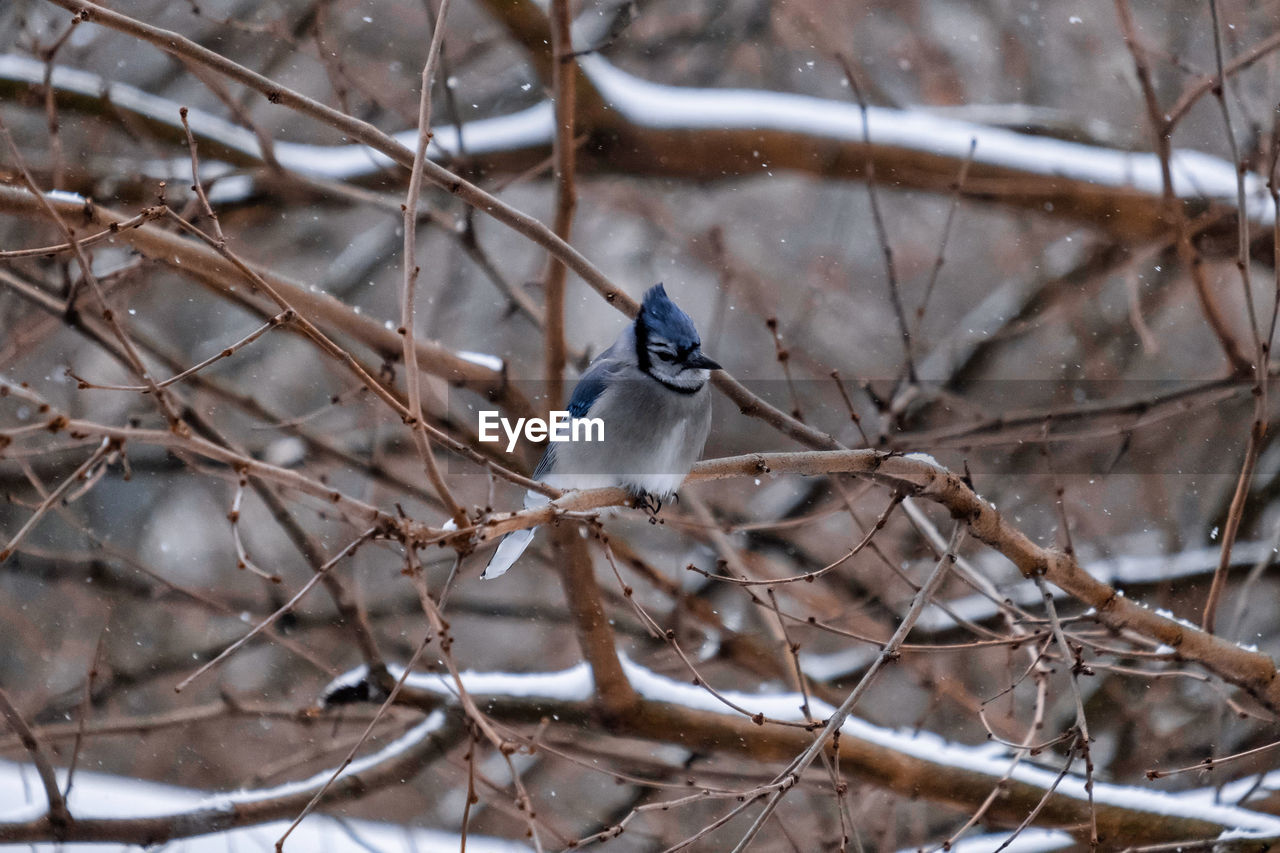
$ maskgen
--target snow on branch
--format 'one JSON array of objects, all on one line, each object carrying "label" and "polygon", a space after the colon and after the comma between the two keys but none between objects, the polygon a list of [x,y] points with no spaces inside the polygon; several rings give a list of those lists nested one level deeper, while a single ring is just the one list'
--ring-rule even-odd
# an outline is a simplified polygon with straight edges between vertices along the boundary
[{"label": "snow on branch", "polygon": [[[270,849],[305,802],[334,775],[327,770],[306,779],[269,788],[213,793],[86,771],[78,772],[68,801],[73,821],[63,838],[104,843],[99,849],[109,851],[135,849],[135,845],[167,842],[164,849],[181,853],[202,853],[240,847]],[[386,786],[401,784],[440,751],[439,741],[454,738],[455,729],[444,712],[434,712],[379,750],[346,766],[331,784],[326,802],[355,799]],[[343,853],[371,850],[398,851],[456,849],[461,840],[453,833],[422,828],[314,815],[297,827],[291,839],[298,848]],[[45,803],[31,783],[34,771],[30,765],[0,761],[0,841],[42,841],[56,837],[44,819]],[[466,848],[495,853],[514,853],[531,849],[516,842],[469,834]],[[55,849],[53,844],[35,844],[36,850]],[[65,786],[66,770],[57,773]]]},{"label": "snow on branch", "polygon": [[[1166,555],[1122,555],[1086,562],[1082,568],[1098,581],[1114,586],[1148,585],[1164,581],[1172,581],[1213,573],[1218,563],[1221,549],[1204,546]],[[934,608],[923,613],[918,627],[927,631],[939,632],[958,627],[953,615],[971,622],[981,622],[997,615],[999,609],[996,603],[986,596],[975,594],[947,602],[947,612]],[[1273,553],[1273,543],[1268,540],[1236,543],[1232,553],[1232,561],[1235,566],[1253,565]],[[1018,583],[1006,589],[1006,598],[1021,607],[1032,607],[1043,600],[1036,587]],[[1059,589],[1057,597],[1066,597]]]},{"label": "snow on branch", "polygon": [[[1026,758],[1015,764],[1014,753],[1001,744],[963,745],[919,729],[890,729],[851,717],[841,729],[840,757],[854,766],[846,769],[893,788],[896,780],[876,770],[880,764],[911,765],[911,779],[930,778],[954,781],[976,775],[984,781],[976,789],[988,790],[1006,776],[1039,796],[1048,791],[1088,808],[1087,777],[1070,772],[1057,782],[1058,768],[1036,765]],[[806,699],[812,715],[819,720],[831,715],[835,707],[818,699],[791,692],[710,691],[704,687],[669,678],[621,656],[623,670],[636,692],[647,704],[634,722],[620,721],[616,734],[631,734],[658,741],[683,742],[694,721],[684,718],[684,726],[647,727],[643,720],[655,706],[699,712],[725,721],[718,740],[704,731],[699,742],[717,749],[760,748],[750,743],[735,745],[737,720],[726,715],[725,699],[772,720],[803,722]],[[1092,780],[1092,797],[1101,814],[1111,809],[1131,820],[1158,816],[1171,823],[1176,819],[1217,826],[1239,838],[1280,836],[1280,818],[1228,803],[1280,788],[1279,770],[1259,781],[1253,776],[1227,786],[1230,795],[1214,788],[1172,793]],[[571,719],[581,718],[580,704],[591,697],[590,667],[584,663],[562,671],[538,673],[462,672],[463,687],[497,719],[525,713],[525,704],[537,706],[544,718],[562,712]],[[410,673],[404,687],[439,697],[451,697],[455,688],[450,676],[430,673]],[[365,669],[359,668],[337,678],[324,693],[348,689],[366,676]],[[788,741],[799,730],[757,726],[761,738]],[[1046,809],[1046,825],[1053,825],[1061,811]],[[404,669],[392,666],[391,674],[399,679]],[[1008,795],[1016,799],[1016,787]],[[800,740],[813,735],[797,734]]]},{"label": "snow on branch", "polygon": [[[867,106],[865,130],[859,105],[797,94],[739,89],[699,89],[651,83],[624,72],[597,55],[581,58],[582,67],[608,103],[628,120],[643,127],[668,130],[679,129],[771,131],[832,139],[858,145],[866,132],[876,146],[922,153],[955,161],[957,171],[975,140],[974,163],[1002,170],[1133,190],[1158,198],[1162,191],[1160,162],[1156,154],[1111,149],[941,117],[924,110]],[[1217,157],[1186,149],[1172,152],[1174,189],[1177,196],[1233,204],[1237,190],[1235,165]],[[1274,215],[1263,178],[1251,173],[1245,177],[1250,219],[1269,223]],[[760,170],[771,168],[766,153],[761,155]]]},{"label": "snow on branch", "polygon": [[[209,800],[208,792],[96,772],[78,771],[70,798],[77,814],[111,816],[120,819],[198,813]],[[415,850],[452,850],[460,847],[460,837],[454,833],[414,826],[399,825],[356,819],[341,819],[320,814],[305,821],[290,837],[299,850],[324,850],[330,853],[366,853],[370,850],[410,853]],[[222,853],[235,849],[268,850],[287,827],[288,820],[278,820],[187,838],[174,839],[163,846],[168,853]],[[34,773],[30,765],[0,761],[0,800],[6,804],[0,815],[0,826],[30,811],[28,798]],[[526,853],[532,848],[516,842],[472,833],[467,837],[467,849],[491,853]],[[102,853],[128,853],[139,848],[132,843],[99,843],[93,849]],[[25,848],[43,853],[66,848],[46,841]]]},{"label": "snow on branch", "polygon": [[[1087,218],[1104,227],[1137,230],[1157,228],[1162,187],[1159,155],[1096,146],[940,116],[924,108],[898,109],[868,106],[866,131],[878,166],[902,185],[945,192],[976,141],[971,184],[997,177],[1008,184],[981,190],[983,198],[1039,208]],[[709,179],[785,169],[826,172],[837,159],[853,162],[864,145],[863,117],[859,105],[799,94],[758,90],[694,88],[653,83],[625,72],[596,54],[579,58],[583,72],[608,109],[601,115],[585,108],[577,121],[583,134],[608,127],[625,133],[627,146],[642,140],[651,155],[643,164],[602,151],[598,157],[582,151],[583,167],[596,171],[686,172],[680,158],[657,156],[673,143],[671,133],[708,134],[726,149],[712,161],[718,171],[700,176]],[[468,122],[462,131],[454,125],[435,127],[429,154],[436,159],[458,154],[462,132],[468,156],[481,162],[499,156],[518,171],[548,154],[554,134],[554,115],[549,101],[512,113]],[[86,71],[57,65],[50,81],[69,106],[92,110],[96,102],[108,102],[113,110],[132,114],[166,137],[182,138],[177,103]],[[275,159],[284,169],[311,177],[355,181],[395,166],[388,156],[362,144],[320,145],[280,140],[272,143]],[[1236,205],[1236,169],[1230,161],[1194,150],[1180,149],[1170,153],[1174,192],[1183,199],[1207,201],[1230,209]],[[263,163],[263,153],[255,133],[206,111],[191,108],[188,119],[201,144],[229,162],[206,164],[206,177],[226,176],[232,167]],[[0,88],[41,86],[46,65],[30,57],[0,54]],[[1263,179],[1252,172],[1245,176],[1247,215],[1257,224],[1272,222],[1274,213]],[[181,157],[143,165],[152,177],[184,177],[190,161]],[[210,198],[225,203],[251,193],[252,181],[240,180],[216,187]],[[816,146],[826,150],[833,145],[843,158],[801,156]],[[393,134],[397,143],[413,148],[416,129]],[[1134,222],[1139,199],[1152,209]]]},{"label": "snow on branch", "polygon": [[[1115,630],[1131,630],[1157,643],[1174,648],[1182,658],[1199,663],[1218,676],[1242,688],[1273,710],[1280,709],[1280,681],[1274,660],[1266,654],[1240,646],[1127,599],[1110,584],[1083,567],[1072,554],[1038,545],[1011,523],[989,502],[972,490],[957,474],[927,459],[869,450],[835,450],[752,454],[701,461],[693,467],[688,482],[744,477],[789,474],[816,476],[844,473],[862,477],[945,507],[955,519],[963,519],[972,535],[1012,562],[1025,578],[1041,577],[1093,610],[1099,620]],[[471,530],[451,532],[429,531],[430,536],[471,537],[474,545],[517,529],[526,529],[551,522],[563,514],[625,504],[629,497],[620,488],[571,491],[545,505],[495,517]]]},{"label": "snow on branch", "polygon": [[[97,100],[145,121],[153,130],[181,140],[180,104],[130,85],[106,79],[94,73],[61,65],[54,67],[50,82],[60,95],[81,107]],[[272,143],[273,152],[281,167],[310,176],[350,181],[394,167],[394,161],[370,147],[356,144],[320,145],[279,140]],[[480,156],[524,148],[550,145],[553,129],[551,104],[541,103],[526,110],[465,124],[465,142],[468,153]],[[233,165],[261,165],[265,156],[254,132],[202,109],[188,107],[188,120],[201,145]],[[18,54],[0,54],[0,85],[43,86],[45,63]],[[437,157],[459,151],[459,129],[455,126],[435,127],[431,153]],[[151,161],[146,169],[156,177],[189,176],[190,159],[184,156],[168,161]],[[393,138],[410,149],[415,145],[417,130],[413,129],[396,133]],[[228,164],[206,165],[208,178],[229,172]]]}]

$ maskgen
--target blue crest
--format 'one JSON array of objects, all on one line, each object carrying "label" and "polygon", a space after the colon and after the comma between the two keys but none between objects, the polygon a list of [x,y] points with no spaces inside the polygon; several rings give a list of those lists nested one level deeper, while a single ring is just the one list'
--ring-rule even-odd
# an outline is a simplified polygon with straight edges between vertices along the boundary
[{"label": "blue crest", "polygon": [[644,294],[641,310],[636,325],[645,327],[645,330],[666,340],[678,348],[691,350],[700,345],[700,338],[696,328],[690,317],[671,301],[667,295],[663,283],[658,283]]}]

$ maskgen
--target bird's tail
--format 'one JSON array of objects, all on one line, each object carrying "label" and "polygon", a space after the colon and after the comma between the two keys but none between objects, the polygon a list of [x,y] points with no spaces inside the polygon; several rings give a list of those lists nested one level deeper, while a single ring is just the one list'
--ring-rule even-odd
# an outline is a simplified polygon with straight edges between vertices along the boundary
[{"label": "bird's tail", "polygon": [[534,529],[530,528],[515,531],[506,535],[502,540],[481,575],[481,579],[491,579],[496,578],[507,572],[528,546],[534,535]]}]

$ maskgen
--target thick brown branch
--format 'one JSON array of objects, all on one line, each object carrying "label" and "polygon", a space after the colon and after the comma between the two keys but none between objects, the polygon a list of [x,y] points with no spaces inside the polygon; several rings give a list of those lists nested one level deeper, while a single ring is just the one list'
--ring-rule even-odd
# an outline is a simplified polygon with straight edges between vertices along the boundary
[{"label": "thick brown branch", "polygon": [[[798,129],[709,127],[676,124],[662,128],[642,127],[604,106],[587,76],[576,76],[577,135],[591,142],[579,149],[579,173],[713,180],[758,175],[765,163],[771,171],[786,170],[828,178],[863,179],[870,162],[882,180],[897,187],[949,194],[968,154],[931,151],[923,148],[837,137]],[[976,159],[972,162],[961,196],[1087,223],[1125,241],[1136,242],[1169,233],[1172,224],[1159,194],[1130,185],[1110,185],[1067,174],[1052,174]],[[121,93],[127,88],[117,83],[114,101],[107,86],[60,85],[56,76],[53,83],[61,107],[111,117],[123,114],[164,141],[182,141],[182,126],[132,105]],[[551,153],[551,133],[543,140],[467,154],[467,174],[521,174],[546,162]],[[233,127],[203,127],[193,113],[192,130],[205,152],[237,166],[263,164],[259,144]],[[1185,214],[1214,220],[1211,236],[1233,236],[1235,216],[1228,199],[1184,198]],[[447,173],[437,167],[427,178],[522,232],[529,224],[506,220],[506,211],[482,205],[470,184],[449,185]],[[38,84],[23,66],[0,76],[0,95],[28,91]],[[93,186],[93,178],[72,166],[68,171],[71,186]],[[1121,155],[1104,147],[1080,145],[1081,155]],[[384,135],[382,148],[359,136],[353,137],[387,154],[397,143]],[[1271,258],[1269,240],[1253,245],[1254,254]],[[378,171],[350,178],[385,181],[385,173]],[[405,156],[387,155],[408,169],[411,152],[404,148]],[[309,156],[323,159],[325,147],[317,144]],[[974,124],[974,131],[1014,132]],[[130,183],[121,184],[122,199],[130,197]],[[135,185],[133,198],[144,190]],[[820,100],[812,108],[822,111]]]},{"label": "thick brown branch", "polygon": [[552,534],[557,554],[561,563],[561,580],[584,658],[591,666],[596,689],[596,699],[606,719],[612,719],[631,710],[637,699],[618,658],[613,631],[603,605],[586,541],[579,534],[578,524],[561,523],[553,527]]},{"label": "thick brown branch", "polygon": [[[951,763],[927,759],[884,743],[842,732],[837,753],[828,742],[825,755],[838,761],[840,773],[905,796],[970,812],[988,800],[993,788],[1000,787],[1000,795],[988,806],[987,821],[1010,826],[1018,824],[1045,796],[1045,788]],[[813,734],[803,729],[772,724],[758,725],[749,718],[694,709],[680,704],[643,697],[630,712],[609,722],[611,735],[675,744],[696,752],[741,756],[754,762],[786,764],[812,744]],[[1217,837],[1226,827],[1213,821],[1100,803],[1095,808],[1099,834],[1110,849],[1132,844]],[[588,703],[541,698],[479,697],[491,718],[499,722],[537,724],[553,719],[552,726],[566,726],[572,735],[597,720],[595,709]],[[1076,829],[1090,824],[1090,808],[1087,800],[1056,793],[1049,795],[1034,822],[1037,826]],[[408,689],[402,697],[407,702],[435,708],[440,700],[437,694]]]},{"label": "thick brown branch", "polygon": [[[190,811],[152,817],[111,818],[93,817],[75,820],[60,834],[55,834],[48,817],[21,823],[0,824],[0,842],[13,843],[59,839],[86,842],[116,842],[146,846],[161,844],[175,839],[208,834],[295,816],[321,787],[317,784],[299,787],[282,794],[255,799],[247,792],[234,801]],[[448,751],[467,730],[462,715],[451,715],[442,726],[400,752],[371,767],[342,775],[326,792],[326,803],[357,800],[410,778]]]},{"label": "thick brown branch", "polygon": [[[816,476],[844,473],[866,477],[946,507],[954,518],[964,521],[972,535],[1009,559],[1026,577],[1041,576],[1096,611],[1098,619],[1115,630],[1128,630],[1175,649],[1181,657],[1198,663],[1228,682],[1242,688],[1273,711],[1280,712],[1280,684],[1274,660],[1266,654],[1244,648],[1156,612],[1117,593],[1113,587],[1092,577],[1072,555],[1038,545],[1006,520],[996,508],[969,488],[958,475],[929,461],[869,450],[840,450],[807,452],[758,454],[702,461],[695,466],[688,482],[786,473]],[[496,519],[479,530],[482,542],[514,530],[547,523],[566,512],[580,512],[627,504],[629,497],[623,489],[601,489],[570,492],[544,506]]]},{"label": "thick brown branch", "polygon": [[[997,824],[1016,825],[1042,801],[1034,825],[1072,830],[1090,824],[1089,801],[1058,792],[1046,796],[1045,788],[998,774],[922,757],[880,741],[846,732],[840,737],[838,754],[828,743],[826,754],[837,762],[842,774],[899,794],[967,812],[987,803],[986,820]],[[696,752],[740,756],[760,763],[785,764],[810,745],[813,735],[800,728],[755,723],[744,717],[699,710],[673,702],[645,698],[608,723],[611,735],[677,745]],[[67,839],[146,844],[265,822],[294,814],[315,791],[310,788],[293,793],[256,800],[249,798],[229,809],[209,809],[150,818],[86,819],[72,824]],[[1147,810],[1141,805],[1122,806],[1099,801],[1095,807],[1099,837],[1110,850],[1129,845],[1216,838],[1225,829],[1239,828],[1202,818]],[[358,798],[413,774],[452,745],[465,730],[463,713],[452,713],[445,727],[390,761],[356,775],[344,776],[329,792],[330,801]],[[524,698],[476,693],[489,718],[500,723],[564,727],[566,736],[575,737],[599,719],[592,703],[536,696]],[[0,824],[0,842],[27,842],[53,839],[47,818],[22,823]],[[400,703],[435,710],[443,700],[438,694],[405,686]],[[1267,839],[1249,840],[1235,850],[1265,849]],[[998,787],[1001,794],[992,800],[991,791]]]}]

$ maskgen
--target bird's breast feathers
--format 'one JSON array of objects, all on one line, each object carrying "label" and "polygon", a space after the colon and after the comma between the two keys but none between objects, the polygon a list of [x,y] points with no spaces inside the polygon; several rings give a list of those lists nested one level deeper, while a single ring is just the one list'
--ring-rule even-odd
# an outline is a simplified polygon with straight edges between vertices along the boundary
[{"label": "bird's breast feathers", "polygon": [[667,497],[677,489],[702,451],[710,427],[710,398],[706,388],[692,395],[676,395],[647,379],[614,385],[597,397],[586,416],[603,420],[604,441],[573,442],[556,445],[553,460],[544,473],[544,481],[559,488],[594,488],[619,485],[633,491]]}]

